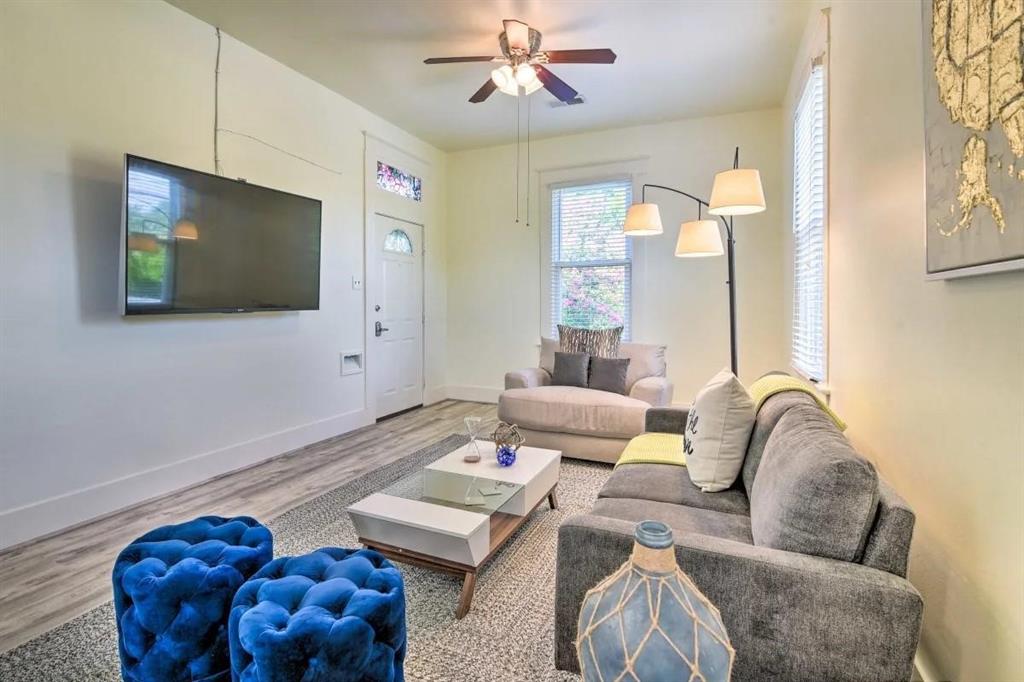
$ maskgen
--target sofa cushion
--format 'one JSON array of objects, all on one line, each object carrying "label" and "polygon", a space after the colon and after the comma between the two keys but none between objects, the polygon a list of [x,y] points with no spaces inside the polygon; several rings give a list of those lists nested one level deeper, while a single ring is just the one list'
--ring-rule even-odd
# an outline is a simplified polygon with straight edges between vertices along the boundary
[{"label": "sofa cushion", "polygon": [[592,513],[601,516],[633,522],[648,520],[656,520],[668,524],[678,537],[688,534],[696,533],[744,543],[752,544],[750,518],[743,515],[726,513],[649,500],[624,498],[601,498],[595,502]]},{"label": "sofa cushion", "polygon": [[779,420],[790,408],[796,405],[806,405],[815,406],[814,398],[804,393],[793,391],[788,391],[768,397],[756,412],[755,420],[748,444],[741,475],[742,481],[748,497],[751,493],[753,484],[767,441]]},{"label": "sofa cushion", "polygon": [[798,405],[790,408],[779,420],[767,442],[750,498],[752,533],[756,545],[847,561],[856,561],[861,557],[868,533],[874,520],[878,502],[878,478],[873,466],[857,454],[827,415],[814,405]]},{"label": "sofa cushion", "polygon": [[608,392],[568,386],[540,386],[540,387],[506,390],[499,396],[498,417],[503,421],[516,424],[529,429],[617,438],[631,438],[643,432],[645,411],[650,406],[643,401]]},{"label": "sofa cushion", "polygon": [[692,482],[705,492],[712,493],[722,491],[731,487],[741,471],[755,417],[753,400],[731,370],[723,369],[708,382],[697,395],[693,405],[690,409],[685,433],[686,441],[687,466]]},{"label": "sofa cushion", "polygon": [[566,386],[586,387],[588,382],[588,372],[590,356],[584,353],[555,352],[555,358],[554,373],[552,374],[551,385]]},{"label": "sofa cushion", "polygon": [[560,351],[576,353],[581,352],[592,356],[617,358],[623,326],[599,329],[582,328],[559,324],[557,327],[559,334]]},{"label": "sofa cushion", "polygon": [[588,387],[597,390],[601,390],[626,395],[626,379],[627,371],[630,360],[626,358],[612,358],[592,357],[590,361]]},{"label": "sofa cushion", "polygon": [[546,371],[550,374],[553,374],[554,368],[554,355],[560,348],[558,339],[546,337],[541,337],[539,360],[538,366]]},{"label": "sofa cushion", "polygon": [[690,481],[686,467],[662,464],[638,463],[619,465],[598,493],[598,498],[632,498],[683,505],[699,509],[744,515],[749,515],[749,501],[742,489],[736,487],[714,494],[703,493]]},{"label": "sofa cushion", "polygon": [[626,384],[627,393],[633,386],[640,379],[651,376],[666,377],[666,346],[662,345],[635,343],[629,342],[620,344],[618,358],[628,358],[630,362],[627,369]]}]

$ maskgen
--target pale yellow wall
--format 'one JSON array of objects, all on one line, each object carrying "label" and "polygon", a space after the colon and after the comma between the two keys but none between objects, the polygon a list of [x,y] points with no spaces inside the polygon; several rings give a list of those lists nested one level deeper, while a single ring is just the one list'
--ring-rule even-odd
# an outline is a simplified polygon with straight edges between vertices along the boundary
[{"label": "pale yellow wall", "polygon": [[[836,2],[831,15],[831,144],[830,377],[834,406],[849,424],[849,438],[914,507],[917,517],[909,577],[925,599],[922,659],[944,680],[1024,680],[1024,310],[1024,272],[942,282],[924,280],[924,152],[921,6],[916,2]],[[787,140],[791,107],[783,117]]]},{"label": "pale yellow wall", "polygon": [[[508,370],[536,365],[541,323],[541,204],[551,198],[539,189],[543,173],[532,175],[531,227],[515,223],[514,148],[502,146],[450,154],[448,161],[448,395],[495,400]],[[783,364],[786,358],[779,320],[783,316],[781,262],[780,110],[770,110],[619,129],[534,141],[531,152],[533,169],[582,167],[626,159],[645,158],[645,182],[672,186],[708,198],[715,172],[731,165],[734,146],[740,145],[743,164],[762,169],[768,209],[765,213],[736,219],[740,374],[746,381]],[[726,258],[680,259],[673,256],[679,222],[697,218],[694,202],[655,190],[647,199],[660,204],[665,234],[635,239],[634,341],[668,344],[669,375],[676,385],[676,402],[689,402],[704,383],[729,362]]]}]

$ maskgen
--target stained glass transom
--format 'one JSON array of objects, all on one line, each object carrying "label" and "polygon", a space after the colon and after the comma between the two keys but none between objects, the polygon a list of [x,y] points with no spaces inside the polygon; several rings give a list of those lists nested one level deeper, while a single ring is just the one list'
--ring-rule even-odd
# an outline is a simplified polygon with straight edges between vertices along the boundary
[{"label": "stained glass transom", "polygon": [[418,201],[422,201],[422,180],[418,177],[382,162],[377,161],[377,186],[383,190]]}]

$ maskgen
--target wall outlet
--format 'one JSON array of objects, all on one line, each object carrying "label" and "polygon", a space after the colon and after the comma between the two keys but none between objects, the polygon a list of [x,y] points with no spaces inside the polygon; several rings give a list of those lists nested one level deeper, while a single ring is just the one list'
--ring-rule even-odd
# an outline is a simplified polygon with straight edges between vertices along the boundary
[{"label": "wall outlet", "polygon": [[363,285],[362,279],[358,276],[352,276],[352,286],[353,290],[361,290]]}]

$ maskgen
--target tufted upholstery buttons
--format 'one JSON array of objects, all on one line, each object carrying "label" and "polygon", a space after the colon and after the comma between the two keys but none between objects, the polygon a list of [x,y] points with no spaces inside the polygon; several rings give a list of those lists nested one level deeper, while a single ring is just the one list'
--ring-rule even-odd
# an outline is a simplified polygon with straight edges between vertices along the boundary
[{"label": "tufted upholstery buttons", "polygon": [[122,676],[126,680],[171,682],[203,680],[209,682],[229,679],[230,669],[227,629],[228,610],[237,589],[272,558],[272,538],[269,530],[252,518],[206,516],[185,523],[157,528],[134,541],[119,554],[113,570],[114,603],[118,626]]},{"label": "tufted upholstery buttons", "polygon": [[402,682],[406,644],[404,587],[400,572],[378,552],[365,549],[324,548],[299,557],[283,557],[270,562],[236,592],[229,617],[229,631],[233,680],[243,682],[278,682],[308,680]]}]

